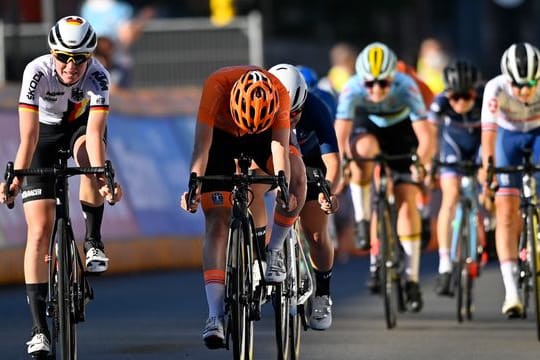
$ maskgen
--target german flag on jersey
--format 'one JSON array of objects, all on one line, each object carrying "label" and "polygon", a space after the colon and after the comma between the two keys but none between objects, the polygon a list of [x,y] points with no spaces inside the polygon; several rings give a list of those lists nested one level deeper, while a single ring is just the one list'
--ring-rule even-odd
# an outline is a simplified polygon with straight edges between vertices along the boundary
[{"label": "german flag on jersey", "polygon": [[29,104],[23,103],[19,103],[18,107],[20,111],[22,111],[35,112],[35,113],[39,112],[39,110],[38,105]]}]

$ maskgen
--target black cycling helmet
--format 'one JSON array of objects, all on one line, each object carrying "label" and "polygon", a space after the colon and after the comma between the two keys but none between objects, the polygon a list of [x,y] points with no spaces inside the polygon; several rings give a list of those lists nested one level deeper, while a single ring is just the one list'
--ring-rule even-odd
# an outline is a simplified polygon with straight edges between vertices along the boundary
[{"label": "black cycling helmet", "polygon": [[444,68],[443,73],[444,81],[446,90],[451,90],[457,93],[466,93],[475,88],[476,83],[480,80],[480,74],[475,66],[468,62],[463,60],[458,60],[451,63]]}]

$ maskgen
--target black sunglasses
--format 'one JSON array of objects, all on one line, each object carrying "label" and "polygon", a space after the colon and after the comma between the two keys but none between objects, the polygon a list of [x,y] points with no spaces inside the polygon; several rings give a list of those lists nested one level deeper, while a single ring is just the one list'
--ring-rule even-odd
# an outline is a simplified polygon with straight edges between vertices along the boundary
[{"label": "black sunglasses", "polygon": [[512,87],[515,87],[520,89],[524,87],[533,87],[537,86],[538,82],[538,80],[529,80],[528,82],[524,83],[517,83],[516,81],[512,81]]},{"label": "black sunglasses", "polygon": [[470,92],[466,92],[468,93],[453,93],[449,96],[451,100],[456,101],[456,102],[460,100],[458,99],[464,99],[462,100],[468,101],[474,98],[474,95]]},{"label": "black sunglasses", "polygon": [[390,81],[386,79],[374,79],[376,80],[366,81],[365,80],[364,85],[369,88],[371,88],[376,84],[380,85],[379,86],[379,87],[384,88],[388,87],[390,85]]},{"label": "black sunglasses", "polygon": [[71,53],[60,51],[53,51],[52,53],[55,58],[59,61],[65,64],[72,62],[76,65],[80,65],[85,62],[91,57],[91,53]]}]

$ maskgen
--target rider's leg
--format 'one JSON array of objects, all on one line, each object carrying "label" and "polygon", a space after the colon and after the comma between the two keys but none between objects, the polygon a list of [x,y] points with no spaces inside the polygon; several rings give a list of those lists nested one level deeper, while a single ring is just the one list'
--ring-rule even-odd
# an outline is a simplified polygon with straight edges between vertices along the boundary
[{"label": "rider's leg", "polygon": [[441,187],[442,199],[438,216],[437,227],[437,231],[439,247],[439,265],[438,269],[439,274],[449,273],[452,269],[450,254],[452,228],[452,224],[459,196],[459,177],[451,175],[446,176],[442,175],[440,181]]}]

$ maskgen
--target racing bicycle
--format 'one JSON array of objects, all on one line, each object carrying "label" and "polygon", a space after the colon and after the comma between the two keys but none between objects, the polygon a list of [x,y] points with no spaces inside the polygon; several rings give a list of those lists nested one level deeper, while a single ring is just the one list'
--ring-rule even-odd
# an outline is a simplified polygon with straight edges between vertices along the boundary
[{"label": "racing bicycle", "polygon": [[[46,310],[48,317],[52,318],[52,355],[54,359],[58,355],[60,360],[72,360],[77,359],[77,324],[85,320],[85,309],[87,304],[94,296],[93,290],[87,278],[79,251],[77,247],[69,215],[68,178],[75,175],[104,175],[110,189],[114,189],[114,172],[111,162],[107,160],[104,167],[68,167],[69,151],[60,149],[58,163],[51,168],[14,169],[14,162],[8,162],[5,173],[6,189],[9,189],[15,177],[33,176],[52,177],[55,181],[55,189],[56,205],[55,220],[47,258],[48,266],[48,293],[46,301]],[[39,354],[36,359],[46,359],[48,354]],[[13,208],[13,202],[8,207]]]},{"label": "racing bicycle", "polygon": [[279,172],[277,176],[263,175],[255,175],[249,168],[253,159],[245,154],[239,154],[238,159],[239,173],[231,175],[211,175],[199,176],[195,173],[190,174],[187,202],[191,203],[201,183],[220,182],[232,183],[233,187],[231,195],[232,208],[226,252],[225,293],[226,336],[225,347],[229,349],[229,341],[232,341],[233,355],[234,360],[253,360],[253,322],[260,319],[261,306],[263,299],[266,295],[266,287],[263,280],[261,286],[254,285],[253,272],[253,266],[258,266],[259,274],[264,274],[259,246],[256,246],[256,238],[254,222],[249,208],[250,202],[250,184],[267,184],[279,188],[282,202],[288,205],[288,185],[283,171]]}]

